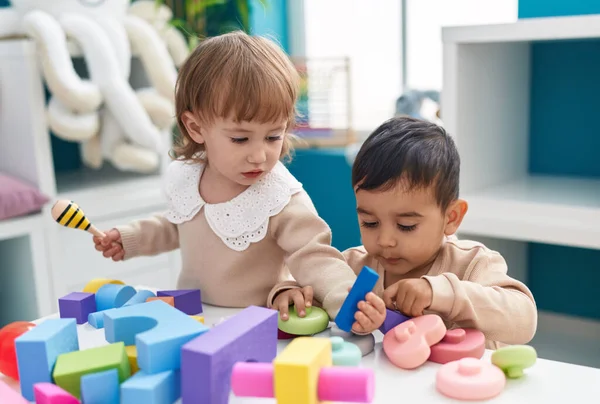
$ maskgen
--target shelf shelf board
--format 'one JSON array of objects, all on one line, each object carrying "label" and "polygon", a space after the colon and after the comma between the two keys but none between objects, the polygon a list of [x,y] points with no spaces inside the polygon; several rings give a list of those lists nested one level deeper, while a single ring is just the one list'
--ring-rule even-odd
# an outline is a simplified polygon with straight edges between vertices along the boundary
[{"label": "shelf shelf board", "polygon": [[39,213],[26,216],[2,220],[0,220],[0,240],[2,240],[24,236],[42,228],[42,215]]},{"label": "shelf shelf board", "polygon": [[443,27],[442,32],[443,42],[463,44],[474,43],[515,42],[526,42],[556,40],[568,40],[577,39],[600,38],[600,15],[583,15],[581,16],[551,17],[519,20],[513,23],[451,27]]},{"label": "shelf shelf board", "polygon": [[164,203],[162,176],[158,173],[146,175],[121,171],[106,163],[101,169],[97,170],[86,168],[56,174],[57,190],[57,199],[67,199],[76,202],[88,215],[101,216],[140,210],[140,209],[158,207]]},{"label": "shelf shelf board", "polygon": [[461,226],[461,231],[472,234],[506,239],[564,245],[585,248],[600,249],[600,180],[558,177],[529,176],[519,180],[498,186],[473,192],[466,192],[462,197],[469,202],[469,210]]}]

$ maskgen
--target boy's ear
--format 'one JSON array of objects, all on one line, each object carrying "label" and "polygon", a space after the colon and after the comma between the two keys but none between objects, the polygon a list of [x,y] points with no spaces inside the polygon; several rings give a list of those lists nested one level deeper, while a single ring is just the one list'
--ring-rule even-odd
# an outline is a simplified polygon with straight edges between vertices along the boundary
[{"label": "boy's ear", "polygon": [[182,114],[182,121],[186,129],[192,140],[199,144],[203,144],[205,142],[204,137],[202,131],[202,127],[199,118],[189,111],[187,111]]},{"label": "boy's ear", "polygon": [[449,236],[455,234],[460,226],[464,217],[467,212],[468,208],[468,203],[462,199],[458,199],[453,201],[447,209],[445,217],[445,227],[444,231],[445,235]]}]

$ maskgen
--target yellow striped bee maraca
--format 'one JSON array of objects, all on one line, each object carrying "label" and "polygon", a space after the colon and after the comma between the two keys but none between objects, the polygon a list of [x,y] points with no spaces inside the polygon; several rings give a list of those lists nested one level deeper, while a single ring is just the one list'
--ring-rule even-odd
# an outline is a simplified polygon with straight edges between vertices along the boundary
[{"label": "yellow striped bee maraca", "polygon": [[101,238],[105,237],[105,234],[96,228],[89,220],[83,211],[75,202],[67,200],[58,200],[51,209],[52,216],[56,222],[65,227],[83,230],[91,233],[96,236]]}]

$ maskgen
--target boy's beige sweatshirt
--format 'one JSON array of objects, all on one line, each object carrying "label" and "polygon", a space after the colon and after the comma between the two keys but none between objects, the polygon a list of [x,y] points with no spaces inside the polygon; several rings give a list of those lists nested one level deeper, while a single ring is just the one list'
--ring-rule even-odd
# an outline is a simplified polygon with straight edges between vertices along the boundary
[{"label": "boy's beige sweatshirt", "polygon": [[[537,308],[530,290],[521,282],[507,275],[507,265],[503,257],[497,252],[489,249],[482,244],[474,241],[460,240],[453,236],[447,238],[432,265],[421,270],[406,273],[402,278],[424,278],[430,283],[433,293],[432,303],[426,312],[440,315],[449,329],[458,328],[474,328],[483,332],[486,338],[486,348],[495,349],[506,344],[526,344],[533,338],[537,327]],[[373,291],[382,298],[384,289],[391,285],[384,285],[385,270],[375,257],[367,253],[364,246],[347,249],[343,254],[357,275],[365,265],[377,271],[380,276],[379,280]]]},{"label": "boy's beige sweatshirt", "polygon": [[[215,206],[202,202],[200,206],[191,206],[191,199],[198,198],[197,192],[177,197],[184,204],[180,210],[198,212],[176,224],[168,213],[160,214],[116,228],[121,234],[126,260],[138,256],[152,256],[180,248],[182,260],[182,266],[177,285],[178,289],[200,289],[203,302],[212,305],[230,307],[243,307],[254,305],[271,307],[275,296],[278,292],[296,287],[309,285],[313,287],[315,301],[327,311],[330,317],[334,319],[356,278],[340,251],[331,246],[332,235],[329,226],[318,214],[308,194],[299,186],[288,194],[281,194],[282,200],[290,199],[280,211],[269,218],[265,237],[250,244],[245,250],[237,251],[228,246],[213,230],[207,219],[206,210]],[[201,174],[195,167],[178,165],[173,162],[169,168],[195,188]],[[269,187],[295,182],[286,168],[279,164],[272,174],[279,176],[278,182],[271,181]],[[250,204],[261,203],[260,199],[242,195],[248,201],[241,204],[242,209],[250,209]],[[213,215],[215,221],[227,218]],[[232,209],[232,216],[239,213]]]}]

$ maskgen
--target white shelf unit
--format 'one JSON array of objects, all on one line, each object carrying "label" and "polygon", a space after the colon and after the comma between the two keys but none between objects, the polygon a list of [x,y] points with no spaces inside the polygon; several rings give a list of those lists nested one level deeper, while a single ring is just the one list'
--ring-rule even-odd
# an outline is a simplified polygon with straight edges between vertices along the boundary
[{"label": "white shelf unit", "polygon": [[[150,175],[121,172],[106,163],[102,169],[96,171],[88,168],[55,174],[49,131],[46,119],[44,85],[35,44],[29,39],[0,39],[0,172],[6,172],[28,181],[50,197],[51,201],[38,215],[0,222],[0,243],[9,243],[25,237],[30,248],[0,248],[0,273],[4,278],[16,279],[23,275],[15,273],[21,262],[31,262],[32,270],[27,279],[14,281],[34,286],[38,299],[35,313],[23,312],[23,320],[40,317],[56,311],[58,298],[74,290],[80,290],[91,278],[102,277],[116,278],[131,284],[145,284],[161,288],[173,288],[178,270],[175,266],[178,261],[176,253],[118,263],[104,258],[94,248],[91,235],[82,231],[64,228],[54,222],[50,215],[51,206],[56,199],[69,199],[77,202],[92,222],[99,228],[104,230],[165,209],[165,201],[162,194],[161,172]],[[145,75],[141,64],[133,57],[131,82],[145,83]],[[21,301],[14,297],[11,302],[15,306],[26,303],[32,298],[21,292]],[[165,149],[164,158],[166,163],[168,157]],[[11,265],[10,273],[4,270]],[[73,47],[74,58],[78,56]]]},{"label": "white shelf unit", "polygon": [[[461,233],[480,240],[496,240],[497,249],[507,257],[509,272],[527,282],[527,242],[533,242],[594,249],[600,249],[600,180],[579,178],[530,175],[528,171],[529,143],[531,44],[536,42],[600,38],[600,16],[576,16],[569,17],[526,19],[514,23],[482,26],[448,27],[442,30],[444,71],[443,76],[442,109],[445,128],[455,138],[461,157],[461,196],[469,202],[469,210],[461,227]],[[600,322],[577,319],[551,313],[540,313],[538,333],[532,343],[542,356],[565,361],[576,360],[583,364],[600,367],[600,354],[589,355],[589,348],[598,354],[597,343],[600,332]],[[580,331],[569,330],[574,323]],[[569,338],[579,342],[572,347]],[[582,321],[587,325],[578,327]]]}]

